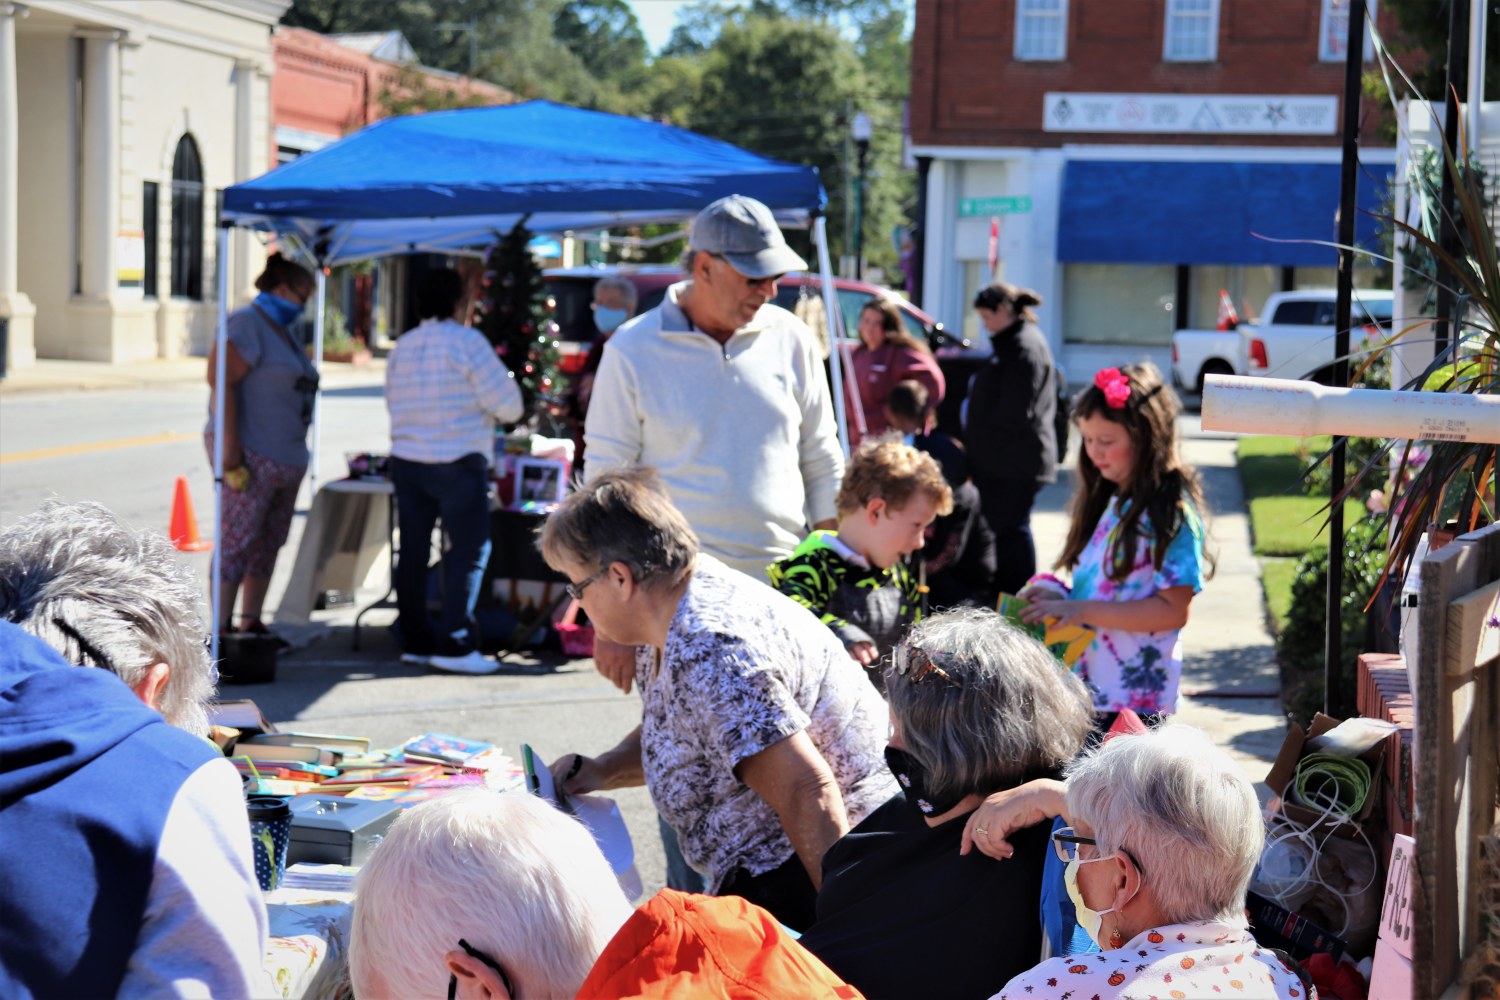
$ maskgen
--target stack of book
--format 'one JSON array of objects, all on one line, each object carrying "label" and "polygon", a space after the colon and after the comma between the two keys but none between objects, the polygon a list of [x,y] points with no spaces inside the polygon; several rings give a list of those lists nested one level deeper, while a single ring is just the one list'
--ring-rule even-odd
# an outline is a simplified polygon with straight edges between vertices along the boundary
[{"label": "stack of book", "polygon": [[492,743],[432,732],[418,736],[391,750],[371,750],[369,738],[317,733],[277,731],[250,703],[241,702],[237,720],[248,724],[243,731],[230,727],[221,728],[232,762],[247,778],[250,793],[284,796],[313,792],[358,798],[395,800],[405,807],[458,787],[485,787],[502,791],[524,786],[521,766]]}]

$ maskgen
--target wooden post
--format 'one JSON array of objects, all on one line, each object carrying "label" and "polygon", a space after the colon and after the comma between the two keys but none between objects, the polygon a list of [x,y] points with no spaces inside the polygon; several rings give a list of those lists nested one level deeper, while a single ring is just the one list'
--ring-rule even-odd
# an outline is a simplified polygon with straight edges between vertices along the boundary
[{"label": "wooden post", "polygon": [[1418,772],[1416,785],[1419,886],[1413,947],[1413,995],[1440,997],[1459,979],[1463,959],[1475,951],[1480,930],[1477,923],[1479,842],[1497,823],[1496,776],[1500,760],[1500,629],[1489,625],[1500,583],[1500,524],[1464,536],[1424,560],[1420,568],[1422,588],[1418,608],[1421,632],[1417,701]]}]

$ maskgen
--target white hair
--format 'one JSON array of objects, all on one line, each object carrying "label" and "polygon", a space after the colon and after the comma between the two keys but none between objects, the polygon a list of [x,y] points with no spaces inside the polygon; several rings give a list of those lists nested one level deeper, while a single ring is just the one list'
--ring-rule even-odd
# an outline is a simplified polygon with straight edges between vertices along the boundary
[{"label": "white hair", "polygon": [[588,830],[535,795],[474,790],[459,790],[415,807],[400,816],[359,874],[350,946],[350,966],[354,993],[361,998],[444,999],[449,978],[444,956],[458,949],[460,937],[505,968],[517,993],[524,997],[574,997],[601,951],[633,911]]},{"label": "white hair", "polygon": [[986,795],[1038,777],[1053,777],[1082,747],[1093,723],[1092,702],[1081,680],[1061,666],[1045,646],[988,609],[954,609],[924,619],[910,629],[903,642],[925,652],[962,687],[958,688],[931,674],[920,683],[912,683],[887,667],[886,686],[893,716],[899,721],[905,747],[930,773],[929,791],[936,796],[975,793]]},{"label": "white hair", "polygon": [[599,292],[606,289],[613,289],[620,293],[626,303],[626,312],[634,313],[638,303],[638,293],[634,284],[626,278],[617,274],[609,274],[600,278],[593,286],[593,295],[596,300]]},{"label": "white hair", "polygon": [[97,503],[67,503],[53,498],[0,533],[0,618],[13,622],[53,647],[72,665],[108,669],[135,690],[151,666],[164,662],[170,670],[156,705],[170,724],[202,736],[209,732],[205,706],[214,694],[215,673],[206,646],[208,631],[200,611],[202,587],[191,571],[179,563],[175,550],[162,534],[128,528],[112,511]]},{"label": "white hair", "polygon": [[1123,849],[1138,862],[1167,921],[1177,923],[1218,919],[1243,924],[1245,893],[1264,842],[1264,827],[1255,793],[1239,764],[1198,729],[1175,721],[1142,734],[1116,736],[1080,758],[1067,772],[1068,815],[1092,828],[1101,854]]}]

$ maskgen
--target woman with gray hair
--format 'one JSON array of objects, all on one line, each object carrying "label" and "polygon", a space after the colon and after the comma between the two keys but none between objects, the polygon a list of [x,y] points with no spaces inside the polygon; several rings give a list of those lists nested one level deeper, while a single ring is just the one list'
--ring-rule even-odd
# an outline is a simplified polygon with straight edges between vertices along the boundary
[{"label": "woman with gray hair", "polygon": [[986,997],[1000,981],[1033,965],[1041,954],[1040,906],[1048,828],[1042,824],[1015,834],[1015,863],[1005,863],[977,854],[959,855],[965,820],[988,794],[1040,777],[1056,777],[1083,746],[1094,717],[1083,682],[1060,666],[1043,645],[988,610],[966,609],[942,613],[917,623],[894,652],[885,676],[892,725],[886,757],[903,791],[853,829],[825,855],[816,921],[801,942],[868,998],[921,996]]},{"label": "woman with gray hair", "polygon": [[1260,947],[1249,931],[1244,910],[1246,889],[1263,846],[1264,830],[1256,794],[1238,764],[1198,729],[1174,722],[1146,733],[1113,737],[1069,767],[1065,783],[1043,780],[990,799],[971,821],[987,831],[975,840],[986,852],[1003,852],[1009,832],[1050,816],[1064,815],[1070,825],[1052,833],[1053,848],[1067,864],[1065,879],[1081,926],[1104,950],[1099,955],[1055,957],[1010,980],[992,1000],[1048,995],[1061,981],[1078,996],[1110,998],[1151,995],[1195,997],[1215,995],[1242,998],[1315,998],[1291,967],[1269,949]]},{"label": "woman with gray hair", "polygon": [[643,723],[617,746],[596,758],[570,753],[552,764],[560,788],[570,793],[646,784],[663,819],[677,832],[687,862],[706,875],[711,895],[739,895],[764,907],[790,928],[800,931],[811,922],[824,851],[896,790],[880,756],[887,716],[879,696],[832,632],[804,608],[767,586],[699,552],[696,537],[653,470],[634,468],[606,473],[567,499],[542,528],[540,546],[548,564],[569,577],[568,591],[581,605],[599,633],[619,643],[638,647],[635,678],[642,695]]}]

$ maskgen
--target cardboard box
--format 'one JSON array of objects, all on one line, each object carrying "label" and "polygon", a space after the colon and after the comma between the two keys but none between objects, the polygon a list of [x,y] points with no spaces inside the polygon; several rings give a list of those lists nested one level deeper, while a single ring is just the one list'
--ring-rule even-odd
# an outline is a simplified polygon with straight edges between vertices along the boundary
[{"label": "cardboard box", "polygon": [[1412,1000],[1412,943],[1414,916],[1413,905],[1417,892],[1415,841],[1410,837],[1398,834],[1394,840],[1387,877],[1370,985],[1369,1000]]},{"label": "cardboard box", "polygon": [[[1266,786],[1280,798],[1280,812],[1288,818],[1304,826],[1327,825],[1326,821],[1320,824],[1321,813],[1289,800],[1286,791],[1305,752],[1308,741],[1336,727],[1342,721],[1318,712],[1306,733],[1298,724],[1292,723],[1280,752],[1265,781]],[[1388,737],[1358,756],[1369,766],[1371,778],[1370,790],[1354,822],[1343,822],[1333,829],[1335,835],[1351,839],[1358,836],[1358,829],[1364,825],[1381,800],[1382,782]]]}]

